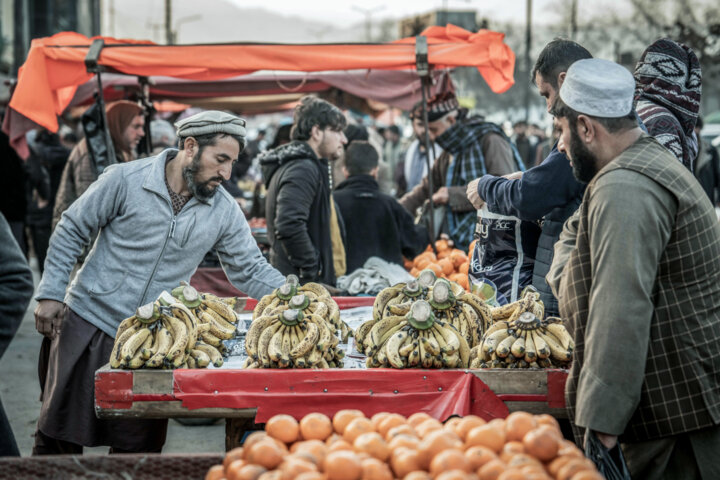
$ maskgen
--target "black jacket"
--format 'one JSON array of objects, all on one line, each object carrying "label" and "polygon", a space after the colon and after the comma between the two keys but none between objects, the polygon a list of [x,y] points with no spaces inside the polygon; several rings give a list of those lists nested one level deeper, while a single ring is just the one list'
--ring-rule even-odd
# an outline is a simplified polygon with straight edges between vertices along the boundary
[{"label": "black jacket", "polygon": [[[284,275],[297,274],[302,283],[317,281],[332,285],[336,284],[330,235],[330,196],[329,163],[326,159],[319,159],[306,142],[294,141],[260,155],[260,163],[266,188],[266,214],[268,238],[271,246],[270,253],[270,263]],[[338,218],[342,230],[342,220],[338,211]]]},{"label": "black jacket", "polygon": [[428,232],[424,227],[414,225],[412,216],[403,208],[395,198],[380,192],[378,182],[371,175],[355,175],[339,184],[333,194],[343,218],[347,234],[345,245],[348,274],[361,267],[370,256],[377,256],[389,262],[402,265],[403,261],[402,256],[413,258],[424,250],[429,241]]}]

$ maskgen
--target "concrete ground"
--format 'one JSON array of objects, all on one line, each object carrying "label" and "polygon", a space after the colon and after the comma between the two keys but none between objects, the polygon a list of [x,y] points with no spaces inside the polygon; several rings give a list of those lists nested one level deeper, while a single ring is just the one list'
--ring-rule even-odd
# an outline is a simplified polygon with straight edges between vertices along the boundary
[{"label": "concrete ground", "polygon": [[[22,456],[29,456],[32,450],[36,425],[40,409],[39,395],[40,391],[37,373],[37,361],[42,337],[35,329],[33,313],[36,303],[34,299],[29,306],[20,328],[0,362],[0,397],[10,422],[20,451]],[[223,420],[211,426],[184,426],[171,419],[169,423],[167,439],[163,453],[189,453],[224,452],[225,429]],[[107,454],[108,447],[86,448],[87,454]],[[36,287],[39,280],[39,271],[33,258],[31,262]]]}]

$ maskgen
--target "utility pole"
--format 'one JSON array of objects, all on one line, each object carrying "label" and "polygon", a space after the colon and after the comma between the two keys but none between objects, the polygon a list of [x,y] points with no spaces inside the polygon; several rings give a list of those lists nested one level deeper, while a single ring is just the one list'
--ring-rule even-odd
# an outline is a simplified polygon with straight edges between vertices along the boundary
[{"label": "utility pole", "polygon": [[526,24],[525,65],[526,77],[522,83],[526,85],[525,90],[525,121],[529,121],[531,91],[529,78],[528,78],[531,72],[531,55],[532,33],[532,0],[526,0]]},{"label": "utility pole", "polygon": [[172,0],[165,0],[165,29],[166,45],[172,45],[174,42],[172,27]]},{"label": "utility pole", "polygon": [[577,6],[578,0],[571,0],[570,17],[570,25],[569,38],[574,40],[577,33]]},{"label": "utility pole", "polygon": [[364,14],[366,18],[365,25],[365,42],[372,42],[372,15],[375,13],[385,9],[385,6],[379,6],[371,8],[365,8],[354,5],[351,8]]}]

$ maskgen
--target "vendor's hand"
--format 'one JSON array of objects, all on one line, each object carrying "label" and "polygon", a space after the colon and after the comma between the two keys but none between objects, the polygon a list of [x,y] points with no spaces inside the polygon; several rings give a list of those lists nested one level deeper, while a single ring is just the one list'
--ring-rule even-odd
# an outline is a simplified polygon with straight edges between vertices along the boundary
[{"label": "vendor's hand", "polygon": [[62,320],[64,313],[64,303],[53,300],[46,299],[39,301],[34,313],[37,331],[43,335],[50,338],[54,338],[60,330]]},{"label": "vendor's hand", "polygon": [[447,187],[442,187],[438,189],[432,197],[433,202],[438,205],[444,205],[448,203],[449,199],[449,193]]},{"label": "vendor's hand", "polygon": [[503,178],[505,178],[509,180],[517,180],[522,178],[523,174],[523,172],[522,171],[518,171],[503,176]]},{"label": "vendor's hand", "polygon": [[480,178],[479,178],[470,182],[467,187],[466,192],[466,196],[475,209],[480,210],[485,203],[485,201],[479,196],[478,191],[478,185]]},{"label": "vendor's hand", "polygon": [[594,433],[603,445],[609,450],[613,449],[617,444],[617,436],[608,434],[602,433],[595,431]]}]

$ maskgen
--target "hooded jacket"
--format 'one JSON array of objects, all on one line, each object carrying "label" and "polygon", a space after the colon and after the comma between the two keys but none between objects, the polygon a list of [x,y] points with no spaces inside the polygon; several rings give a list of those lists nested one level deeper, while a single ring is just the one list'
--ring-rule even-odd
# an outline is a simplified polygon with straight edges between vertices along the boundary
[{"label": "hooded jacket", "polygon": [[636,84],[635,97],[637,113],[647,128],[649,134],[670,151],[693,173],[694,163],[698,153],[698,141],[694,129],[700,108],[701,92],[701,70],[699,60],[691,48],[668,39],[660,39],[648,47],[642,55],[636,66],[634,75]]},{"label": "hooded jacket", "polygon": [[[266,217],[268,238],[270,242],[270,263],[284,275],[295,274],[300,278],[301,283],[318,282],[334,285],[336,280],[334,269],[330,229],[331,211],[330,163],[325,159],[319,158],[308,144],[302,141],[294,141],[262,154],[259,160],[266,189]],[[344,231],[340,213],[336,207],[339,224]]]}]

